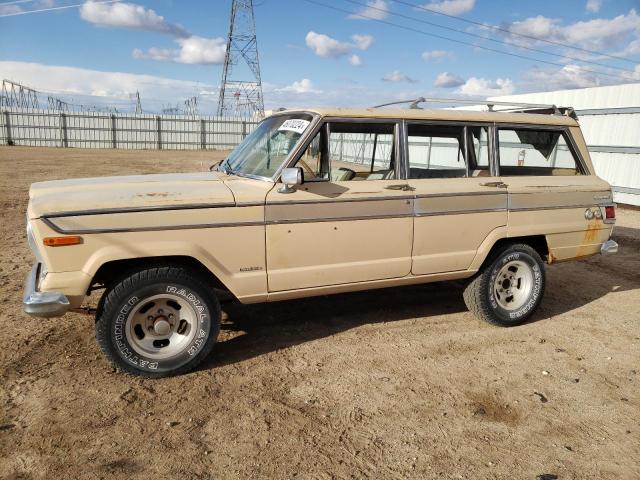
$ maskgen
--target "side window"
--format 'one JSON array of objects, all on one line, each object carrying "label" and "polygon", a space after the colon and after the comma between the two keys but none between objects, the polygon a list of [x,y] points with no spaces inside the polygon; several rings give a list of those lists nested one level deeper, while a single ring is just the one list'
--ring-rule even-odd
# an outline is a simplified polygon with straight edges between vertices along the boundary
[{"label": "side window", "polygon": [[386,180],[395,178],[395,157],[394,138],[395,124],[344,122],[330,122],[329,150],[330,163],[330,181]]},{"label": "side window", "polygon": [[298,161],[295,166],[303,169],[305,182],[310,182],[328,180],[329,176],[327,163],[326,159],[323,159],[322,150],[322,138],[323,132],[322,130],[316,134]]},{"label": "side window", "polygon": [[470,141],[469,144],[472,150],[471,155],[470,167],[471,176],[490,176],[489,155],[489,144],[488,139],[489,131],[487,126],[470,126],[468,128]]},{"label": "side window", "polygon": [[500,174],[506,176],[529,175],[548,176],[577,175],[581,174],[577,161],[567,143],[564,133],[560,131],[527,129],[499,129],[498,134],[500,165]]},{"label": "side window", "polygon": [[464,143],[463,139],[464,131],[463,127],[413,124],[408,124],[409,175],[409,179],[438,178],[452,178],[465,177],[467,173],[467,167],[464,152]]}]

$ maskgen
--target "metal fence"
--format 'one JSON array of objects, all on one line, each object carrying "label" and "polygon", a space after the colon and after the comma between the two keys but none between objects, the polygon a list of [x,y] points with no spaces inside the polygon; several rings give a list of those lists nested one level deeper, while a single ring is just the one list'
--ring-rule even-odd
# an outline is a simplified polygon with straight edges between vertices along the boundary
[{"label": "metal fence", "polygon": [[94,148],[143,149],[229,149],[235,147],[249,133],[253,130],[259,121],[256,117],[247,118],[138,114],[87,112],[64,112],[48,110],[13,108],[3,108],[0,112],[0,145]]}]

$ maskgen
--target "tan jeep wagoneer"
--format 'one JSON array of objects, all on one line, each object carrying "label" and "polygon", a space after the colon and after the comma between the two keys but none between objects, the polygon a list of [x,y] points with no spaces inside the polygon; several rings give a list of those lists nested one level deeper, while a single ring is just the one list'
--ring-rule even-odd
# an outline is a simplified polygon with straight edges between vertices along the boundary
[{"label": "tan jeep wagoneer", "polygon": [[616,216],[610,186],[595,174],[580,128],[571,110],[544,113],[408,109],[311,109],[279,112],[267,117],[226,159],[209,172],[82,179],[36,183],[31,186],[27,228],[29,242],[37,260],[26,282],[24,310],[33,316],[54,317],[79,308],[92,290],[105,289],[96,312],[96,338],[106,356],[124,372],[154,377],[186,372],[211,352],[218,334],[221,311],[215,292],[225,288],[242,303],[264,302],[351,291],[457,279],[469,279],[463,296],[468,307],[477,317],[501,326],[519,325],[535,312],[545,289],[545,264],[617,251],[617,244],[609,239]]}]

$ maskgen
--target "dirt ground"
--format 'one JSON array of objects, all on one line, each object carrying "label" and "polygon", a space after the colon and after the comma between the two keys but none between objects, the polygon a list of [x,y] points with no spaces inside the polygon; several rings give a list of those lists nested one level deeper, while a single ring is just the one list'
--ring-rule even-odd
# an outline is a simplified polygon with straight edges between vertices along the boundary
[{"label": "dirt ground", "polygon": [[534,479],[540,474],[555,474],[561,479],[640,479],[640,212],[620,209],[615,235],[621,249],[616,256],[549,266],[546,298],[531,323],[505,330],[481,323],[465,310],[459,285],[449,283],[374,291],[255,306],[224,303],[226,316],[218,348],[199,370],[181,377],[146,381],[114,372],[94,342],[93,318],[74,313],[59,319],[34,320],[21,312],[22,282],[33,261],[24,237],[28,184],[38,180],[117,174],[202,170],[222,154],[214,152],[72,150],[0,147],[1,254],[0,365],[0,478],[64,479],[157,478],[201,479],[226,478],[340,478]]}]

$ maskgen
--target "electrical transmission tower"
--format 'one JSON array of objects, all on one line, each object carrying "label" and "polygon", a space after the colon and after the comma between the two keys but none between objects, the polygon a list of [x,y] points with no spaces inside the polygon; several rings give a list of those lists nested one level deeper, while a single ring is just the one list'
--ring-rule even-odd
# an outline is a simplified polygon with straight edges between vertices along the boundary
[{"label": "electrical transmission tower", "polygon": [[184,102],[184,111],[185,115],[189,115],[194,116],[198,115],[197,95],[189,98]]},{"label": "electrical transmission tower", "polygon": [[135,101],[135,108],[134,113],[137,114],[141,114],[143,113],[141,103],[139,91],[138,92],[137,90],[135,94],[130,94],[130,98],[134,103]]},{"label": "electrical transmission tower", "polygon": [[22,85],[13,81],[4,79],[6,80],[2,80],[2,90],[1,97],[3,106],[11,107],[30,108],[39,108],[39,104],[36,90]]},{"label": "electrical transmission tower", "polygon": [[52,110],[62,111],[64,112],[68,112],[70,107],[72,107],[70,104],[62,100],[55,97],[49,96],[47,97],[48,103],[48,108]]},{"label": "electrical transmission tower", "polygon": [[232,0],[230,20],[225,59],[217,111],[219,116],[238,115],[264,115],[264,107],[254,17],[253,0]]}]

